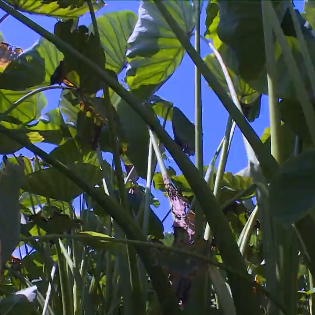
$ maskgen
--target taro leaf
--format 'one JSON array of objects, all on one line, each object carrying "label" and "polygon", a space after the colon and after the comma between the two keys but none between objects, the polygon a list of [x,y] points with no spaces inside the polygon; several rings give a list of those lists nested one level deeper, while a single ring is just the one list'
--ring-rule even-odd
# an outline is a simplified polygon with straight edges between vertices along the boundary
[{"label": "taro leaf", "polygon": [[[245,82],[241,77],[236,75],[231,69],[228,69],[229,74],[231,79],[234,83],[235,91],[241,104],[245,116],[248,120],[252,122],[259,116],[260,110],[261,94],[256,91]],[[211,71],[215,76],[221,85],[230,96],[230,91],[229,89],[221,67],[214,53],[206,56],[204,59],[205,62]]]},{"label": "taro leaf", "polygon": [[[126,82],[132,90],[136,90],[143,86],[156,86],[166,81],[174,72],[181,62],[185,53],[184,49],[171,29],[168,24],[164,19],[152,0],[148,1],[141,1],[139,11],[138,19],[133,33],[128,41],[129,47],[127,51],[127,58],[130,65],[127,70]],[[194,11],[189,1],[176,0],[171,2],[167,1],[163,1],[167,9],[189,39],[191,35],[194,27]]]},{"label": "taro leaf", "polygon": [[[13,140],[9,137],[3,132],[0,132],[0,154],[10,154],[15,152],[21,149],[23,146],[19,143]],[[12,131],[13,129],[21,137],[26,141],[31,140],[32,137],[36,137],[40,136],[35,132],[35,136],[34,134],[30,134],[28,130],[23,126],[3,121],[0,124],[0,125]]]},{"label": "taro leaf", "polygon": [[218,0],[209,0],[208,3],[206,10],[206,18],[205,22],[206,30],[204,34],[205,37],[211,39],[216,48],[218,49],[220,45],[221,41],[218,36],[217,31],[217,27],[219,23],[220,19],[219,14],[219,7]]},{"label": "taro leaf", "polygon": [[173,109],[172,126],[174,135],[174,139],[176,143],[181,149],[182,151],[190,156],[195,154],[195,127],[193,123],[192,124],[179,108],[175,107]]},{"label": "taro leaf", "polygon": [[115,242],[107,241],[106,238],[110,238],[112,237],[104,234],[103,234],[90,231],[85,231],[87,232],[81,232],[77,233],[77,235],[88,236],[80,239],[81,242],[93,248],[94,249],[109,249],[114,252],[121,251],[125,250],[125,247],[123,243],[119,243]]},{"label": "taro leaf", "polygon": [[314,208],[315,202],[315,197],[314,193],[315,187],[315,150],[305,152],[286,162],[278,173],[273,178],[270,183],[269,202],[270,212],[279,223],[287,227],[302,218]]},{"label": "taro leaf", "polygon": [[315,4],[313,0],[305,0],[304,3],[304,11],[305,13],[304,18],[309,22],[313,29],[314,27],[315,29]]},{"label": "taro leaf", "polygon": [[[29,192],[50,198],[68,202],[72,201],[76,197],[83,193],[83,190],[80,188],[71,180],[56,169],[54,168],[46,168],[27,175],[23,181],[22,187],[25,191]],[[99,168],[87,163],[82,163],[69,166],[74,172],[90,185],[94,185],[100,183],[102,177]]]},{"label": "taro leaf", "polygon": [[[4,119],[8,119],[13,122],[18,123],[26,124],[30,122],[39,118],[43,109],[45,108],[46,104],[46,99],[43,93],[38,93],[27,98],[14,109],[9,113],[8,118],[6,116]],[[3,113],[11,107],[13,103],[14,103],[28,93],[28,91],[20,91],[0,90],[0,113]]]},{"label": "taro leaf", "polygon": [[139,115],[124,100],[118,97],[116,101],[112,103],[116,110],[119,117],[122,128],[127,138],[128,144],[127,150],[126,154],[132,163],[135,167],[137,172],[142,178],[146,178],[147,168],[148,145],[149,139],[148,131],[147,127]]},{"label": "taro leaf", "polygon": [[[281,126],[281,132],[283,136],[284,141],[283,146],[284,149],[283,154],[283,159],[286,160],[292,156],[294,152],[296,136],[295,135],[292,131],[287,125],[287,124],[282,123]],[[266,128],[261,138],[261,140],[269,149],[269,151],[271,147],[270,128],[269,126],[268,128]]]},{"label": "taro leaf", "polygon": [[309,142],[307,143],[312,143],[311,137],[307,126],[303,110],[299,102],[292,100],[286,99],[284,99],[279,102],[279,106],[281,114],[281,118],[284,123],[296,134],[304,141]]},{"label": "taro leaf", "polygon": [[57,144],[57,145],[61,144],[68,139],[74,136],[76,130],[72,126],[66,125],[60,111],[58,107],[46,113],[40,117],[39,121],[35,124],[27,126],[27,130],[31,132],[37,132],[42,137],[42,141],[53,144]]},{"label": "taro leaf", "polygon": [[37,288],[36,286],[32,286],[17,292],[16,292],[12,295],[4,299],[0,302],[0,314],[15,315],[23,314],[28,315],[36,314],[36,308],[34,303],[32,303],[35,299],[37,292]]},{"label": "taro leaf", "polygon": [[76,124],[77,120],[77,114],[79,113],[80,109],[79,101],[77,97],[69,90],[63,90],[61,93],[60,97],[59,106],[62,113],[62,114],[67,116],[67,122]]},{"label": "taro leaf", "polygon": [[171,121],[173,117],[173,103],[172,103],[161,98],[159,96],[153,95],[149,100],[153,110],[157,116],[161,117],[164,121],[165,117],[167,121]]},{"label": "taro leaf", "polygon": [[1,252],[1,268],[2,270],[2,265],[6,263],[19,243],[20,231],[20,224],[21,216],[20,212],[19,195],[21,184],[24,174],[24,161],[22,158],[18,158],[18,164],[12,164],[4,159],[5,165],[0,174],[0,198],[1,202],[0,209],[0,230]]},{"label": "taro leaf", "polygon": [[[97,21],[101,40],[102,46],[105,52],[106,60],[106,68],[114,71],[118,74],[122,71],[126,64],[127,41],[132,33],[136,23],[137,17],[134,12],[130,11],[121,11],[117,12],[111,12],[107,13],[97,18]],[[92,23],[89,27],[90,31],[94,29]]]},{"label": "taro leaf", "polygon": [[13,61],[17,59],[18,57],[23,51],[21,48],[13,48],[13,46],[2,41],[1,40],[0,49],[0,72],[3,72],[6,67]]},{"label": "taro leaf", "polygon": [[[73,31],[71,31],[73,24],[73,20],[68,20],[65,22],[60,21],[56,23],[54,32],[56,36],[68,43],[86,57],[94,61],[98,65],[103,69],[105,62],[105,57],[104,52],[96,37],[93,33],[89,33],[89,29],[83,25],[80,26]],[[62,72],[65,74],[65,78],[80,89],[82,93],[94,94],[101,89],[101,82],[91,69],[80,61],[79,61],[70,54],[66,54],[62,64]]]},{"label": "taro leaf", "polygon": [[62,59],[63,55],[54,45],[42,37],[32,48],[26,51],[15,60],[11,62],[5,70],[0,75],[0,88],[3,89],[17,91],[23,91],[27,89],[32,88],[49,85],[51,76]]},{"label": "taro leaf", "polygon": [[[102,219],[102,223],[100,220],[93,211],[87,210],[83,210],[82,212],[81,210],[81,214],[80,218],[82,222],[82,227],[83,231],[92,231],[100,233],[106,234],[106,229],[104,226],[104,216]],[[110,217],[108,216],[106,217],[107,221],[109,222]],[[111,232],[110,230],[108,234],[112,233]]]},{"label": "taro leaf", "polygon": [[[82,15],[89,11],[88,4],[83,0],[7,0],[8,3],[15,7],[15,9],[21,11],[29,13],[37,14],[59,18],[74,18]],[[97,10],[103,7],[106,3],[102,0],[92,0],[94,10]]]},{"label": "taro leaf", "polygon": [[[217,32],[220,40],[230,48],[234,55],[237,61],[237,68],[236,73],[240,74],[245,80],[251,80],[256,79],[263,68],[265,64],[265,51],[261,7],[261,2],[255,1],[238,3],[231,1],[225,1],[219,0],[220,14],[220,20],[217,28]],[[284,4],[280,5],[276,4],[283,10]]]},{"label": "taro leaf", "polygon": [[[214,37],[217,30],[222,43],[219,39],[215,44],[227,66],[237,74],[241,76],[247,83],[259,93],[268,94],[264,44],[260,3],[255,1],[238,3],[237,5],[232,1],[219,1],[220,5],[220,20],[217,29],[213,26],[212,33]],[[296,98],[296,89],[293,83],[281,50],[279,43],[275,42],[276,76],[277,81],[276,88],[276,93],[278,98]],[[309,91],[311,90],[309,79],[298,40],[292,36],[291,32],[292,26],[286,21],[282,24],[282,28],[287,38],[290,47],[301,73],[302,79]],[[315,54],[315,40],[312,34],[313,30],[303,25],[302,30],[311,56]],[[287,4],[284,2],[274,2],[280,23],[287,14]],[[300,14],[296,11],[297,18],[301,20]]]}]

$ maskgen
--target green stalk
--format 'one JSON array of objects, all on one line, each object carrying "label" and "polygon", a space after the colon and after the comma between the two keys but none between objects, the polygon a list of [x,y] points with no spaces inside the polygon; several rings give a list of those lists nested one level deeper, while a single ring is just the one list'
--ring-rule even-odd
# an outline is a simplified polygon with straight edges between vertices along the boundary
[{"label": "green stalk", "polygon": [[[202,124],[202,117],[201,80],[201,74],[199,68],[195,66],[195,163],[196,167],[200,172],[203,176],[203,147]],[[201,11],[200,4],[200,0],[194,0],[195,12],[195,48],[199,56],[200,54],[200,15]],[[203,231],[204,227],[203,220],[203,214],[199,204],[197,203],[195,210],[195,232],[197,238],[202,236]]]},{"label": "green stalk", "polygon": [[[273,247],[276,254],[275,266],[266,256],[266,268],[273,269],[268,272],[270,277],[266,276],[267,284],[271,282],[276,294],[288,307],[290,314],[296,314],[297,310],[297,294],[298,286],[297,281],[298,263],[298,252],[296,238],[292,228],[284,229],[280,224],[264,214],[266,221],[261,223],[266,225],[271,223],[272,227],[271,235],[265,235],[269,240],[269,244]],[[294,62],[291,65],[291,75],[294,80],[300,80],[296,75],[301,76],[295,62],[272,5],[269,1],[262,1],[262,9],[266,58],[270,116],[271,152],[279,164],[283,165],[283,145],[284,141],[281,132],[281,116],[276,95],[276,64],[274,50],[275,52],[273,33],[273,27],[287,62]],[[312,107],[308,107],[306,103],[304,114],[311,114],[307,123],[315,123],[315,114]],[[276,311],[272,305],[270,305],[270,313],[281,313]],[[277,270],[276,277],[271,277],[275,268]],[[306,91],[302,81],[299,83],[304,87],[304,91]],[[303,95],[303,91],[299,91],[301,96]],[[305,98],[309,101],[307,93]],[[265,245],[264,251],[268,249]],[[267,202],[267,199],[261,202]],[[315,125],[313,129],[315,133]],[[270,17],[272,21],[270,24]]]},{"label": "green stalk", "polygon": [[[119,144],[115,125],[114,124],[112,110],[112,105],[110,97],[109,90],[107,83],[103,83],[104,85],[103,91],[104,97],[104,104],[110,132],[110,138],[111,144],[113,151],[113,155],[120,199],[123,206],[128,212],[129,206],[127,198],[125,186],[123,173],[121,165]],[[126,247],[126,251],[127,257],[129,261],[129,271],[131,279],[132,287],[132,291],[130,299],[133,303],[134,310],[133,310],[135,314],[145,314],[145,308],[143,303],[140,302],[142,301],[141,294],[141,290],[140,277],[135,249],[132,247]],[[94,9],[91,0],[87,0],[91,16],[94,32],[100,46],[101,44],[100,36]]]},{"label": "green stalk", "polygon": [[276,300],[265,288],[261,285],[252,280],[252,279],[249,275],[245,275],[237,270],[234,266],[227,265],[223,263],[220,263],[216,260],[212,258],[206,257],[197,253],[193,251],[184,250],[177,247],[161,245],[162,244],[151,243],[144,241],[131,240],[122,238],[121,239],[108,237],[107,235],[97,234],[99,235],[93,234],[96,232],[83,232],[72,235],[64,234],[48,234],[39,236],[21,237],[20,240],[26,242],[30,241],[35,240],[47,241],[61,238],[71,238],[75,239],[79,241],[86,242],[91,241],[92,243],[98,241],[98,247],[103,243],[104,248],[108,248],[108,243],[127,244],[132,244],[138,247],[147,247],[153,249],[161,250],[163,252],[167,252],[197,259],[207,264],[215,266],[223,270],[233,273],[248,283],[251,287],[255,287],[258,291],[262,293],[271,300],[282,310],[284,314],[288,314],[287,313],[286,307]]},{"label": "green stalk", "polygon": [[41,87],[30,92],[25,95],[11,105],[5,112],[1,113],[0,114],[0,120],[2,120],[8,115],[22,103],[27,99],[36,94],[47,90],[58,89],[75,89],[71,87],[59,86],[44,86],[46,87]]},{"label": "green stalk", "polygon": [[53,266],[51,273],[51,280],[50,280],[46,294],[46,296],[45,303],[43,308],[42,315],[46,315],[47,310],[49,305],[49,301],[51,296],[52,287],[52,283],[54,279],[55,273],[57,268],[56,267],[56,262]]},{"label": "green stalk", "polygon": [[[229,148],[230,146],[230,137],[233,124],[233,120],[232,119],[229,115],[227,123],[226,128],[223,145],[219,163],[218,168],[216,175],[214,187],[214,196],[215,196],[218,201],[219,199],[221,190],[221,186],[227,161]],[[207,224],[206,227],[204,235],[204,239],[208,241],[210,238],[210,233],[211,233],[209,224]]]},{"label": "green stalk", "polygon": [[276,72],[275,74],[276,66],[275,57],[274,53],[275,49],[274,42],[272,27],[268,20],[266,3],[263,0],[262,4],[262,8],[263,24],[265,43],[266,63],[267,73],[268,91],[269,107],[270,123],[271,145],[271,153],[280,165],[283,163],[283,150],[282,146],[283,140],[281,136],[281,117],[280,110],[278,104],[278,99],[276,96]]},{"label": "green stalk", "polygon": [[[107,82],[113,90],[130,104],[133,108],[159,137],[173,157],[189,182],[206,216],[208,223],[213,222],[213,228],[214,235],[218,240],[219,246],[223,259],[228,263],[234,263],[239,270],[246,273],[246,267],[225,217],[218,206],[214,197],[208,188],[201,175],[194,167],[188,159],[170,137],[158,123],[152,113],[143,106],[138,101],[137,97],[127,91],[113,78],[108,73],[97,66],[97,65],[67,44],[9,6],[0,1],[0,8],[9,13],[56,45],[61,51],[71,53],[73,57],[83,62],[96,72],[94,73]],[[229,110],[231,115],[251,144],[265,170],[270,177],[278,169],[278,165],[273,158],[264,147],[258,137],[209,70],[197,54],[197,58],[201,72],[211,84],[218,93],[222,101]],[[160,302],[165,302],[164,297],[168,296],[169,290],[169,284],[164,283],[165,277],[163,274],[162,277],[153,277],[157,282],[153,281],[160,289],[163,287],[165,291],[156,289],[159,295]],[[155,266],[150,265],[148,258],[144,253],[144,258],[149,266],[146,266],[147,271],[160,273],[161,269],[157,270]],[[123,225],[125,230],[134,235],[135,231],[131,231],[130,227],[120,218],[119,224]],[[72,178],[77,178],[72,172],[67,171],[57,163],[59,168],[66,174]],[[170,293],[171,304],[165,304],[173,309],[176,300],[173,293]],[[12,138],[16,136],[4,128],[0,129],[8,134]],[[19,138],[19,142],[23,141],[27,148],[32,145]],[[251,287],[246,289],[249,296],[251,295]],[[89,194],[91,192],[90,186],[88,186]],[[87,185],[81,181],[80,185]],[[188,41],[188,47],[192,46]],[[118,212],[115,216],[121,216]],[[101,197],[98,195],[97,200]],[[178,307],[176,304],[176,311]]]},{"label": "green stalk", "polygon": [[72,300],[68,293],[69,293],[68,283],[66,267],[65,260],[61,252],[61,250],[59,245],[57,242],[56,247],[57,254],[58,260],[58,268],[60,280],[60,284],[61,294],[62,300],[63,314],[70,314],[68,315],[74,314],[71,301]]},{"label": "green stalk", "polygon": [[[62,163],[54,158],[28,141],[20,138],[18,134],[0,126],[0,132],[4,132],[9,137],[22,144],[26,148],[33,152],[43,159],[47,163],[58,169],[61,173],[71,179],[75,183],[100,205],[102,209],[112,217],[119,224],[126,234],[128,238],[138,240],[147,241],[141,230],[135,223],[131,215],[114,200],[108,196],[97,191],[78,176],[70,169]],[[149,253],[140,248],[136,248],[140,257],[145,266],[148,273],[152,281],[152,284],[157,293],[160,303],[163,304],[165,312],[174,312],[176,315],[178,311],[178,306],[177,301],[170,285],[166,278],[166,277],[160,266],[155,265]]]},{"label": "green stalk", "polygon": [[309,76],[311,86],[313,94],[313,98],[315,98],[315,69],[309,53],[307,45],[303,35],[302,32],[301,28],[298,21],[291,1],[288,1],[288,4],[292,18],[297,37],[300,47],[307,72]]},{"label": "green stalk", "polygon": [[154,2],[168,24],[176,36],[191,58],[195,65],[199,68],[201,73],[209,85],[216,94],[224,106],[238,126],[245,137],[248,141],[255,152],[264,172],[267,178],[271,178],[278,168],[278,165],[274,159],[263,146],[259,138],[242,114],[235,106],[235,105],[223,88],[209,69],[204,61],[200,57],[191,44],[185,33],[181,29],[166,8],[161,0],[154,0]]},{"label": "green stalk", "polygon": [[315,146],[315,113],[307,92],[304,84],[299,70],[288,43],[285,35],[284,34],[273,6],[269,0],[265,0],[265,11],[268,16],[268,23],[271,23],[273,29],[275,33],[277,39],[281,47],[284,58],[285,61],[291,76],[291,78],[294,84],[298,98],[303,110],[306,121],[312,140],[312,141]]}]

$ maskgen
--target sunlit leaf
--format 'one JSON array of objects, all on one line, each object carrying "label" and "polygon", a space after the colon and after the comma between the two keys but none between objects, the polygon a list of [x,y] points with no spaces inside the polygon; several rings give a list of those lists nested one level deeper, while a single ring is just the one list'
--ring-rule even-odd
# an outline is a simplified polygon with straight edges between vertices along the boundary
[{"label": "sunlit leaf", "polygon": [[[185,51],[175,35],[155,5],[153,1],[141,1],[139,10],[138,19],[133,33],[128,41],[129,47],[127,51],[127,56],[129,64],[127,71],[126,81],[131,90],[135,90],[145,85],[151,85],[156,86],[162,83],[169,78],[180,64],[184,55]],[[188,38],[192,35],[192,31],[194,27],[194,16],[193,9],[189,1],[173,1],[171,2],[163,1],[167,9],[185,33]]]},{"label": "sunlit leaf", "polygon": [[[7,0],[8,3],[14,6],[17,10],[32,13],[48,16],[59,18],[70,18],[77,17],[89,12],[89,8],[87,3],[83,0],[20,0]],[[106,4],[103,0],[90,0],[93,4],[94,10],[101,8]]]},{"label": "sunlit leaf", "polygon": [[[126,64],[126,59],[127,41],[132,33],[136,23],[137,17],[134,12],[130,11],[119,11],[117,12],[109,12],[97,18],[97,21],[101,40],[102,46],[105,52],[106,60],[106,68],[110,69],[116,72],[116,73],[120,73]],[[88,29],[93,30],[93,26],[91,23]]]},{"label": "sunlit leaf", "polygon": [[63,57],[62,53],[51,43],[42,37],[36,44],[29,49],[25,51],[16,59],[10,63],[7,67],[0,75],[0,87],[3,89],[17,91],[23,91],[30,88],[34,88],[51,84],[50,83],[50,78]]}]

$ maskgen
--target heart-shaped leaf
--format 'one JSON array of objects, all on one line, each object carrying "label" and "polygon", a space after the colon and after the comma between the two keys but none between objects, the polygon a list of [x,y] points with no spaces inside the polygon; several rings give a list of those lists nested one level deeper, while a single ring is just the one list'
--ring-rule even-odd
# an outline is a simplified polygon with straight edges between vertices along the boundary
[{"label": "heart-shaped leaf", "polygon": [[274,176],[270,183],[269,201],[270,213],[280,223],[285,226],[289,226],[303,217],[315,207],[315,197],[314,193],[315,187],[315,151],[313,150],[304,153],[296,157],[291,159],[284,164],[279,173]]},{"label": "heart-shaped leaf", "polygon": [[[138,21],[132,34],[128,41],[127,58],[130,65],[127,70],[126,82],[132,90],[136,90],[143,86],[156,86],[164,82],[172,75],[181,62],[185,53],[184,49],[171,29],[168,24],[164,19],[152,0],[148,1],[141,1],[139,10]],[[184,1],[178,0],[176,1],[163,1],[167,9],[187,36],[189,39],[192,34],[194,26],[194,11],[189,1]]]},{"label": "heart-shaped leaf", "polygon": [[[6,1],[17,9],[17,10],[35,14],[37,14],[59,18],[74,18],[82,15],[89,11],[89,7],[86,1],[80,0],[25,0],[8,0]],[[106,3],[102,0],[91,0],[94,10],[97,10],[103,7]]]},{"label": "heart-shaped leaf", "polygon": [[[103,15],[97,18],[97,20],[102,46],[105,52],[106,60],[106,68],[115,71],[116,74],[120,73],[125,66],[126,62],[127,41],[132,33],[135,26],[137,20],[137,16],[133,12],[129,11],[119,11],[117,12],[110,12]],[[94,26],[91,24],[88,28],[92,31]]]}]

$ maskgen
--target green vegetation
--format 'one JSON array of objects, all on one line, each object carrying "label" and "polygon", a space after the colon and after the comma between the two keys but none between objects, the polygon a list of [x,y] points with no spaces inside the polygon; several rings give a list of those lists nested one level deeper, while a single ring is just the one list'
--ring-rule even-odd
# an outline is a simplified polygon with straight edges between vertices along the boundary
[{"label": "green vegetation", "polygon": [[[315,314],[314,302],[315,252],[312,238],[315,231],[315,66],[315,14],[313,0],[305,1],[304,14],[295,11],[291,1],[251,1],[207,0],[206,21],[201,20],[200,11],[203,1],[161,0],[139,1],[139,16],[129,11],[110,12],[96,18],[94,12],[105,5],[103,0],[0,0],[0,8],[42,36],[38,43],[24,53],[1,40],[0,49],[0,153],[3,157],[0,173],[0,245],[1,251],[0,314],[83,314],[140,315],[144,314],[297,315]],[[229,113],[225,134],[209,166],[203,164],[201,75]],[[195,125],[176,104],[159,96],[159,90],[179,67],[186,52],[195,66]],[[243,134],[248,166],[236,175],[225,170],[236,124]],[[152,209],[160,204],[152,194],[152,186],[165,194],[170,204],[174,233],[164,233],[163,222]],[[261,97],[268,94],[270,125],[260,138],[249,124],[260,117]],[[24,12],[58,19],[52,34],[25,16]],[[43,92],[51,89],[60,90],[60,103],[44,114],[46,100]],[[208,43],[212,53],[202,58],[200,54],[200,40]],[[164,166],[169,154],[182,172],[177,175],[173,168]],[[85,14],[91,15],[92,25],[78,25],[78,18]],[[49,153],[39,148],[38,142],[57,146]],[[33,153],[33,157],[17,156],[16,152],[24,148]],[[25,252],[22,259],[11,255],[16,248]],[[170,123],[173,130],[172,138],[164,129]],[[207,26],[205,34],[199,33],[202,22]],[[105,161],[103,152],[109,153],[110,158]],[[117,76],[125,75],[123,84]],[[195,166],[190,160],[195,155]]]}]

